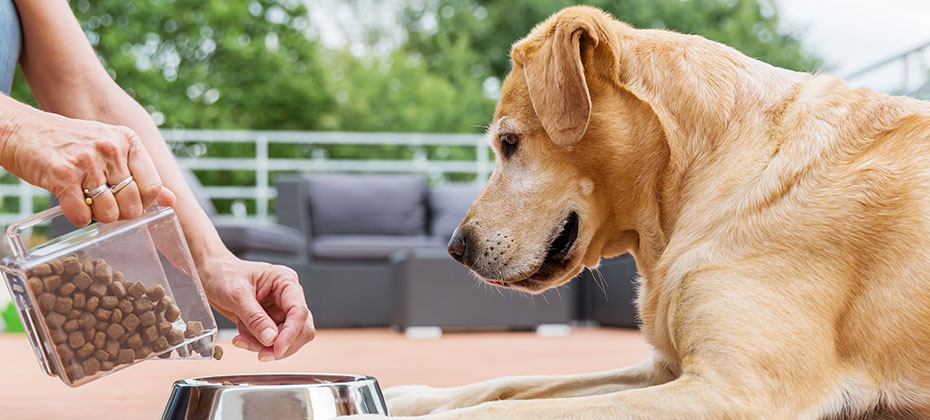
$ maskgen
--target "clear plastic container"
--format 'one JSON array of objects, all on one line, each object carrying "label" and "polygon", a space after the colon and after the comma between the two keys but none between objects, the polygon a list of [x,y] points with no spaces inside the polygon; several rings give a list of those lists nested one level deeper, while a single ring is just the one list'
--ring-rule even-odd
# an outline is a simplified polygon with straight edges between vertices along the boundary
[{"label": "clear plastic container", "polygon": [[14,254],[0,261],[0,266],[26,333],[32,345],[42,370],[50,376],[57,376],[68,386],[79,386],[151,358],[209,358],[213,356],[216,323],[204,293],[176,214],[172,208],[153,206],[137,219],[106,224],[95,223],[26,250],[20,235],[29,228],[63,214],[58,206],[8,226],[7,236]]}]

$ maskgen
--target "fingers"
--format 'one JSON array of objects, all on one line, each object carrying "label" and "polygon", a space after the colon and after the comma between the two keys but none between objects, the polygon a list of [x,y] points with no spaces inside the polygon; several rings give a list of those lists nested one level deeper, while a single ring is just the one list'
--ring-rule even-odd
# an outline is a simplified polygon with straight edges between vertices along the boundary
[{"label": "fingers", "polygon": [[140,196],[143,208],[148,208],[159,196],[162,190],[162,184],[155,166],[139,138],[133,133],[130,139],[130,146],[128,154],[128,166],[129,170],[133,176],[138,193]]},{"label": "fingers", "polygon": [[91,208],[85,204],[85,197],[80,185],[75,184],[63,190],[64,191],[58,197],[62,210],[69,221],[76,226],[84,226],[90,223],[92,216]]},{"label": "fingers", "polygon": [[276,358],[283,358],[291,347],[296,345],[298,349],[312,339],[315,334],[309,310],[306,303],[302,288],[296,281],[288,281],[283,284],[279,293],[279,307],[286,313],[286,317],[274,345],[274,354]]},{"label": "fingers", "polygon": [[258,343],[265,347],[271,346],[274,342],[278,334],[278,330],[276,325],[256,299],[254,291],[241,291],[237,297],[238,305],[234,311],[239,321],[237,324],[241,328],[243,325],[253,339],[257,339]]}]

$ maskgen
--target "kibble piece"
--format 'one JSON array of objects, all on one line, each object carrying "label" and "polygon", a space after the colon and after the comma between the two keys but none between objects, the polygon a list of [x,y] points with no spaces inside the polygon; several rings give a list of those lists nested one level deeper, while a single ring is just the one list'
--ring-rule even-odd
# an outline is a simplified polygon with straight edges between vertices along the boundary
[{"label": "kibble piece", "polygon": [[94,263],[94,278],[99,281],[103,283],[108,285],[112,282],[113,278],[113,272],[111,267],[102,259],[97,259]]},{"label": "kibble piece", "polygon": [[113,362],[109,360],[108,360],[101,362],[101,366],[100,370],[103,371],[110,371],[115,367]]},{"label": "kibble piece", "polygon": [[203,333],[204,330],[201,321],[189,321],[186,326],[185,337],[190,338],[197,336]]},{"label": "kibble piece", "polygon": [[156,285],[147,290],[146,294],[152,302],[159,302],[162,298],[166,296],[165,289],[160,285]]},{"label": "kibble piece", "polygon": [[108,360],[110,356],[107,352],[101,349],[99,349],[94,351],[93,356],[95,358],[99,361],[102,362]]},{"label": "kibble piece", "polygon": [[69,364],[65,370],[66,376],[73,381],[77,381],[85,376],[81,364]]},{"label": "kibble piece", "polygon": [[100,307],[111,310],[118,307],[119,301],[117,297],[108,295],[100,298]]},{"label": "kibble piece", "polygon": [[113,281],[116,282],[124,282],[124,275],[123,273],[119,271],[115,271],[113,274]]},{"label": "kibble piece", "polygon": [[93,282],[93,280],[87,273],[81,272],[73,277],[73,282],[77,288],[81,290],[86,290]]},{"label": "kibble piece", "polygon": [[154,341],[158,338],[158,333],[156,325],[152,325],[142,330],[141,336],[144,343],[148,344]]},{"label": "kibble piece", "polygon": [[82,328],[85,329],[91,329],[95,327],[97,320],[95,316],[91,313],[85,312],[80,315],[78,319]]},{"label": "kibble piece", "polygon": [[165,310],[164,316],[167,321],[174,322],[179,318],[180,310],[176,305],[172,304]]},{"label": "kibble piece", "polygon": [[96,310],[99,305],[100,301],[100,298],[95,296],[94,296],[87,298],[87,302],[85,305],[85,310],[88,311],[92,312]]},{"label": "kibble piece", "polygon": [[58,289],[58,293],[62,296],[66,296],[70,295],[74,292],[76,288],[74,284],[75,283],[69,282],[62,284],[60,288]]},{"label": "kibble piece", "polygon": [[48,275],[42,279],[43,285],[45,291],[54,292],[58,290],[62,283],[60,276],[54,275]]},{"label": "kibble piece", "polygon": [[125,344],[129,337],[130,337],[135,333],[132,331],[126,331],[116,340],[121,344],[119,345],[123,345]]},{"label": "kibble piece", "polygon": [[141,348],[144,344],[140,334],[136,333],[128,338],[126,342],[127,346],[135,350]]},{"label": "kibble piece", "polygon": [[63,268],[63,264],[61,260],[56,258],[48,262],[50,266],[53,273],[57,275],[62,275],[64,271]]},{"label": "kibble piece", "polygon": [[74,331],[68,334],[68,342],[69,346],[73,349],[78,349],[82,347],[86,342],[84,335],[82,331]]},{"label": "kibble piece", "polygon": [[[111,292],[114,296],[118,298],[122,298],[126,296],[127,292],[124,285],[122,281],[114,281],[110,286]],[[122,273],[117,272],[118,275]]]},{"label": "kibble piece", "polygon": [[97,319],[102,321],[109,320],[112,314],[112,311],[107,309],[102,308],[98,308],[95,313]]},{"label": "kibble piece", "polygon": [[90,376],[96,373],[100,370],[100,361],[95,358],[88,358],[82,362],[82,367],[86,376]]},{"label": "kibble piece", "polygon": [[135,350],[135,358],[138,359],[142,359],[147,357],[152,354],[152,350],[147,346],[143,346],[138,349]]},{"label": "kibble piece", "polygon": [[134,306],[134,310],[136,314],[141,314],[145,312],[150,311],[154,308],[152,301],[146,296],[141,296],[133,301]]},{"label": "kibble piece", "polygon": [[116,308],[118,309],[114,309],[110,319],[111,322],[115,323],[119,323],[122,321],[123,317],[123,313],[120,309]]},{"label": "kibble piece", "polygon": [[72,319],[67,321],[63,324],[63,330],[68,333],[69,333],[78,329],[80,325],[78,320],[76,319]]},{"label": "kibble piece", "polygon": [[79,309],[81,309],[85,307],[86,301],[86,295],[82,293],[78,292],[74,293],[72,297],[73,301],[73,307]]},{"label": "kibble piece", "polygon": [[74,256],[68,256],[61,259],[63,266],[63,271],[65,275],[73,275],[77,273],[81,270],[81,264],[78,258]]},{"label": "kibble piece", "polygon": [[49,264],[43,263],[33,267],[32,271],[33,275],[40,276],[46,276],[52,274],[52,270]]},{"label": "kibble piece", "polygon": [[111,359],[115,359],[117,356],[120,349],[119,343],[114,340],[107,340],[103,350],[107,352]]},{"label": "kibble piece", "polygon": [[42,293],[37,299],[37,301],[39,308],[43,314],[47,313],[51,311],[56,301],[56,296],[51,293]]},{"label": "kibble piece", "polygon": [[134,350],[128,349],[123,349],[119,351],[117,358],[117,364],[127,364],[133,362],[135,354]]},{"label": "kibble piece", "polygon": [[142,313],[140,316],[139,314],[140,325],[144,327],[154,326],[156,322],[156,316],[154,312],[150,311]]},{"label": "kibble piece", "polygon": [[113,340],[117,340],[126,332],[124,327],[120,324],[116,323],[112,323],[106,330],[106,333],[109,338]]},{"label": "kibble piece", "polygon": [[159,353],[169,348],[170,346],[167,340],[164,336],[159,336],[151,345],[154,351]]},{"label": "kibble piece", "polygon": [[56,348],[59,355],[63,362],[71,359],[74,357],[74,353],[70,346],[65,343],[60,343]]},{"label": "kibble piece", "polygon": [[129,287],[127,291],[129,295],[134,299],[137,299],[146,293],[146,289],[144,285],[140,282],[136,282]]},{"label": "kibble piece", "polygon": [[124,316],[122,324],[127,330],[132,331],[136,329],[139,325],[140,321],[138,317],[134,314],[130,313],[130,314]]},{"label": "kibble piece", "polygon": [[80,256],[82,265],[82,270],[87,273],[87,274],[92,275],[94,271],[93,261],[90,257],[85,254]]},{"label": "kibble piece", "polygon": [[63,326],[67,319],[64,315],[58,313],[52,312],[46,316],[45,320],[47,325],[51,328],[58,328]]},{"label": "kibble piece", "polygon": [[216,360],[221,360],[224,354],[224,352],[223,348],[219,345],[215,345],[213,353],[213,358]]},{"label": "kibble piece", "polygon": [[86,358],[90,356],[95,350],[95,349],[91,343],[85,343],[85,345],[76,351],[76,356],[80,359]]},{"label": "kibble piece", "polygon": [[78,309],[72,309],[66,316],[68,321],[69,320],[78,319],[78,317],[84,312]]},{"label": "kibble piece", "polygon": [[53,343],[57,345],[66,342],[68,339],[68,333],[66,330],[59,328],[50,329],[50,335]]},{"label": "kibble piece", "polygon": [[156,325],[158,329],[159,335],[165,335],[170,331],[172,327],[172,323],[167,321],[159,321]]},{"label": "kibble piece", "polygon": [[73,302],[72,298],[68,297],[58,297],[53,307],[53,311],[66,315],[72,310],[73,306]]},{"label": "kibble piece", "polygon": [[129,299],[130,298],[125,298],[120,301],[119,308],[124,314],[124,315],[133,313],[134,307],[132,303]]},{"label": "kibble piece", "polygon": [[90,294],[95,296],[102,297],[106,295],[108,290],[108,286],[100,282],[96,282],[91,284],[88,289]]},{"label": "kibble piece", "polygon": [[166,334],[166,339],[171,346],[175,346],[179,344],[185,340],[183,334],[180,330],[172,329]]},{"label": "kibble piece", "polygon": [[95,326],[95,329],[99,331],[105,331],[107,327],[111,324],[110,323],[106,321],[102,321],[98,320]]},{"label": "kibble piece", "polygon": [[93,339],[93,343],[96,349],[104,349],[104,348],[106,341],[106,336],[105,332],[101,331],[97,331],[94,336]]},{"label": "kibble piece", "polygon": [[34,296],[40,296],[44,291],[44,282],[38,277],[30,277],[27,281],[28,284],[33,293]]},{"label": "kibble piece", "polygon": [[173,302],[171,298],[172,297],[166,296],[159,301],[157,303],[155,308],[156,312],[162,312],[166,310]]},{"label": "kibble piece", "polygon": [[96,333],[96,329],[90,329],[88,330],[82,330],[82,333],[85,339],[85,342],[90,343],[91,343]]}]

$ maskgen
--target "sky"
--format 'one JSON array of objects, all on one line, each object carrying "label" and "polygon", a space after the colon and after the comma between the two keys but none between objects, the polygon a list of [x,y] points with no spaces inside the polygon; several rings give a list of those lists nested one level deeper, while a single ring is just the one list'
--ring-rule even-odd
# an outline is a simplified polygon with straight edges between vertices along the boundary
[{"label": "sky", "polygon": [[[844,77],[862,68],[930,41],[930,0],[775,0],[785,24],[799,34],[805,46],[825,60],[832,73]],[[863,85],[884,90],[896,90],[903,79],[903,64],[897,63],[872,74],[848,81],[855,85]],[[930,47],[921,56],[913,58],[910,68],[911,79],[910,88],[914,88],[922,82],[916,76],[920,70],[924,76],[928,71],[928,66],[920,62],[930,63]]]}]

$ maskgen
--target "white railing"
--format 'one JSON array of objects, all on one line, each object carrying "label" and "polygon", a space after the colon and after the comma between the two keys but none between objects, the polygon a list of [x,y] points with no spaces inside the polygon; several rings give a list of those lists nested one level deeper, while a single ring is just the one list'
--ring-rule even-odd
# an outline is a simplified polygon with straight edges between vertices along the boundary
[{"label": "white railing", "polygon": [[[270,174],[274,172],[389,172],[422,173],[439,182],[449,173],[475,173],[474,182],[481,183],[486,181],[493,167],[488,146],[483,135],[475,134],[390,133],[346,132],[270,131],[220,130],[178,130],[170,129],[161,131],[165,139],[179,155],[178,161],[189,169],[213,171],[245,170],[255,172],[255,184],[248,186],[203,186],[206,193],[211,199],[239,199],[256,201],[255,213],[245,217],[266,221],[272,220],[267,203],[277,195]],[[414,149],[414,159],[333,159],[322,156],[303,158],[277,158],[269,155],[269,145],[284,144],[315,146],[338,145],[403,146]],[[0,193],[4,198],[19,197],[19,205],[16,212],[0,212],[0,224],[5,225],[42,210],[33,206],[33,197],[49,195],[45,191],[21,181],[17,184],[0,184]],[[427,146],[443,146],[474,149],[474,159],[464,160],[430,159],[425,149],[415,150]],[[254,144],[254,157],[205,157],[211,144]],[[222,218],[235,217],[223,214]]]},{"label": "white railing", "polygon": [[912,96],[924,99],[930,97],[930,44],[930,40],[912,48],[879,61],[849,74],[845,76],[846,80],[854,84],[867,84],[892,94]]}]

